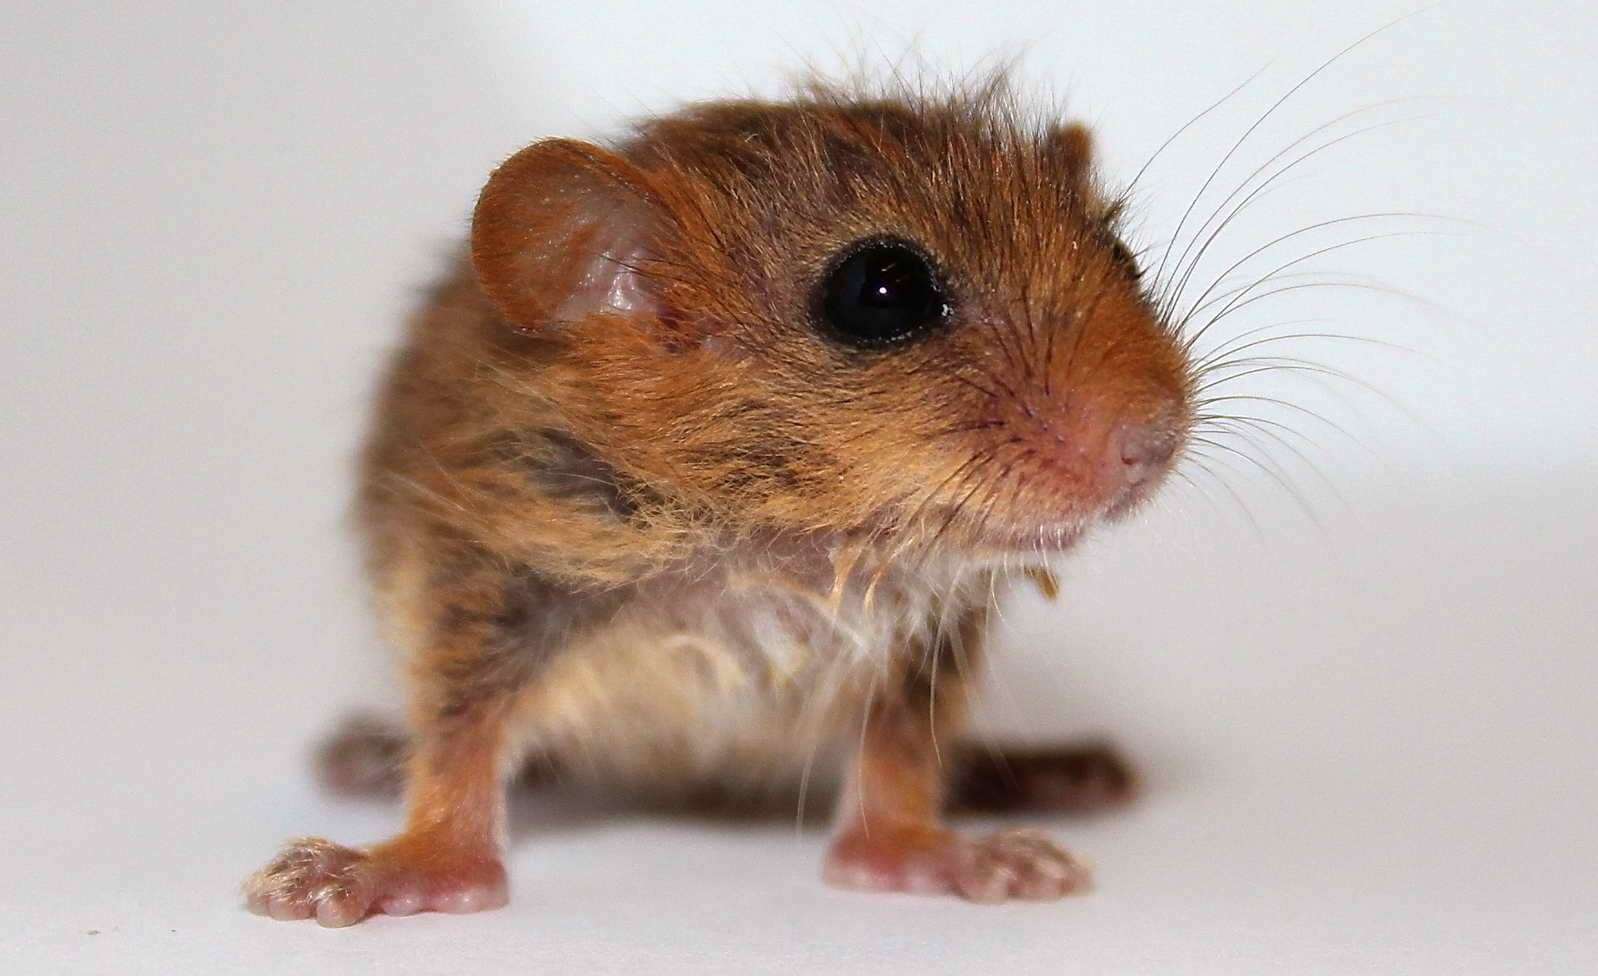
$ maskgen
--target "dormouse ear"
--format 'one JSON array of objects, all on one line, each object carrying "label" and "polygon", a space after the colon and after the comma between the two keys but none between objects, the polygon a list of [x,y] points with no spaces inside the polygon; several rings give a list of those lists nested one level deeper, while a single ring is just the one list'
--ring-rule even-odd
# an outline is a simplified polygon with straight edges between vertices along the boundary
[{"label": "dormouse ear", "polygon": [[1077,179],[1087,176],[1093,163],[1093,141],[1091,133],[1084,124],[1072,122],[1053,128],[1047,136],[1047,146],[1050,157],[1060,166],[1062,171]]},{"label": "dormouse ear", "polygon": [[626,160],[599,147],[572,140],[554,139],[534,143],[498,167],[481,193],[471,223],[471,258],[480,286],[504,315],[521,330],[539,329],[552,322],[574,321],[605,310],[625,314],[654,311],[655,300],[637,266],[649,257],[649,246],[662,220],[642,174]]}]

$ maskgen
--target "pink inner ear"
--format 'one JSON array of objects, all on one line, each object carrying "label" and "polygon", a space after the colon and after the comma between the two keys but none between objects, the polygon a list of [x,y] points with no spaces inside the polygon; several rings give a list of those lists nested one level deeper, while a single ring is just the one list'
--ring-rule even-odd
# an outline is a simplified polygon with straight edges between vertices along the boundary
[{"label": "pink inner ear", "polygon": [[480,285],[507,319],[525,331],[579,321],[593,314],[649,315],[657,309],[646,267],[662,218],[641,177],[625,160],[597,147],[565,140],[546,140],[523,149],[495,171],[479,198],[472,225],[472,260]]},{"label": "pink inner ear", "polygon": [[653,313],[659,310],[658,300],[649,291],[646,273],[639,268],[648,258],[643,229],[633,208],[619,204],[594,217],[594,231],[590,243],[593,253],[583,266],[576,284],[555,310],[556,321],[574,321],[593,314],[608,312],[624,314]]}]

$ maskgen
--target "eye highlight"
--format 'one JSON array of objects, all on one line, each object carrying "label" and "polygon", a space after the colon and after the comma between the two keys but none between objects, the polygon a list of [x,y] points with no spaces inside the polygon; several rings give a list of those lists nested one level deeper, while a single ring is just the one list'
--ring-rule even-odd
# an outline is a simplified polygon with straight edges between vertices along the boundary
[{"label": "eye highlight", "polygon": [[905,341],[944,323],[950,307],[935,269],[919,249],[902,240],[886,238],[863,241],[845,252],[822,281],[817,298],[816,314],[826,331],[843,342],[862,347],[881,347]]}]

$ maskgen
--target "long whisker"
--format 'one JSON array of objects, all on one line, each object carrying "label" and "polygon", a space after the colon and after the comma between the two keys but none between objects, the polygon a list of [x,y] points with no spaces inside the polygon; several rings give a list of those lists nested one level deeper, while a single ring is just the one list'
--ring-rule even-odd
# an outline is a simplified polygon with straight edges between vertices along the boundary
[{"label": "long whisker", "polygon": [[1161,281],[1173,245],[1180,236],[1192,212],[1219,174],[1242,146],[1281,106],[1332,65],[1348,54],[1412,15],[1405,15],[1391,21],[1359,38],[1323,62],[1276,100],[1239,138],[1225,154],[1203,183],[1182,217],[1162,257],[1156,279]]},{"label": "long whisker", "polygon": [[[1418,355],[1418,351],[1411,347],[1372,337],[1341,333],[1314,332],[1285,334],[1265,337],[1233,346],[1238,339],[1244,338],[1263,330],[1257,329],[1243,333],[1220,346],[1194,364],[1194,375],[1201,375],[1230,361],[1229,357],[1255,348],[1287,341],[1341,341],[1369,345],[1392,351]],[[1295,323],[1281,323],[1263,328],[1267,329]],[[1326,321],[1323,319],[1310,319],[1297,322]]]},{"label": "long whisker", "polygon": [[1162,155],[1164,151],[1189,129],[1246,88],[1264,73],[1267,66],[1259,69],[1227,93],[1187,121],[1161,144],[1139,169],[1132,180],[1122,192],[1122,196],[1129,196],[1155,161]]},{"label": "long whisker", "polygon": [[[1444,310],[1438,303],[1408,291],[1383,284],[1360,280],[1323,280],[1285,286],[1268,290],[1252,297],[1229,310],[1227,314],[1234,314],[1257,302],[1280,294],[1312,289],[1328,289],[1360,291],[1402,299],[1434,312]],[[1312,275],[1286,274],[1272,274],[1247,286],[1219,293],[1206,302],[1206,306],[1224,302],[1230,297],[1237,297],[1244,291],[1270,281],[1288,280]]]},{"label": "long whisker", "polygon": [[1312,522],[1321,525],[1319,516],[1310,505],[1296,484],[1284,473],[1247,452],[1213,439],[1200,436],[1191,438],[1196,443],[1206,445],[1233,455],[1248,462],[1272,480],[1289,495]]},{"label": "long whisker", "polygon": [[1256,539],[1263,540],[1264,534],[1262,527],[1248,505],[1229,483],[1215,471],[1211,464],[1221,465],[1230,469],[1224,462],[1194,447],[1190,443],[1184,451],[1178,464],[1191,464],[1210,476],[1212,480],[1233,502],[1249,524]]},{"label": "long whisker", "polygon": [[1246,419],[1232,418],[1222,418],[1211,423],[1209,430],[1219,430],[1240,438],[1265,454],[1264,449],[1245,431],[1252,430],[1270,439],[1292,455],[1307,468],[1326,489],[1341,503],[1346,505],[1346,499],[1322,469],[1303,451],[1277,431]]},{"label": "long whisker", "polygon": [[1369,449],[1359,439],[1344,427],[1320,413],[1295,402],[1275,397],[1250,394],[1230,394],[1203,398],[1196,401],[1194,407],[1201,414],[1215,404],[1231,402],[1260,402],[1297,412],[1320,423],[1363,448]]},{"label": "long whisker", "polygon": [[[1253,299],[1244,302],[1244,296],[1272,279],[1277,273],[1328,253],[1381,240],[1420,236],[1440,236],[1438,232],[1416,231],[1399,231],[1370,235],[1320,248],[1278,266],[1238,293],[1213,317],[1201,328],[1185,341],[1184,350],[1191,350],[1202,336],[1241,302],[1250,303]],[[1185,319],[1180,327],[1186,329]]]},{"label": "long whisker", "polygon": [[[1227,277],[1254,258],[1284,243],[1325,228],[1364,221],[1400,218],[1426,218],[1432,215],[1408,212],[1393,211],[1364,213],[1320,221],[1279,236],[1253,249],[1225,269],[1212,285],[1199,295],[1194,304],[1178,321],[1184,326],[1198,311],[1207,306],[1206,301]],[[1271,279],[1272,275],[1329,252],[1395,235],[1406,236],[1422,235],[1437,232],[1414,231],[1401,231],[1382,235],[1373,235],[1321,249],[1282,265],[1242,290],[1245,292]]]},{"label": "long whisker", "polygon": [[[1415,119],[1407,118],[1376,123],[1337,137],[1304,153],[1284,166],[1253,190],[1212,230],[1189,262],[1188,255],[1213,220],[1220,215],[1220,209],[1199,228],[1183,252],[1176,265],[1177,283],[1172,291],[1171,306],[1172,310],[1208,251],[1228,227],[1282,177],[1300,165],[1348,140],[1385,128],[1407,123]],[[1233,194],[1239,192],[1259,174],[1257,170]],[[1230,196],[1220,205],[1224,207],[1233,198]],[[1418,213],[1409,216],[1426,216]]]},{"label": "long whisker", "polygon": [[1378,392],[1358,377],[1333,367],[1288,357],[1255,357],[1251,360],[1240,360],[1234,363],[1222,364],[1220,368],[1237,367],[1240,371],[1221,375],[1197,387],[1195,392],[1201,394],[1219,386],[1253,375],[1272,372],[1305,373],[1332,377],[1360,386],[1373,392]]}]

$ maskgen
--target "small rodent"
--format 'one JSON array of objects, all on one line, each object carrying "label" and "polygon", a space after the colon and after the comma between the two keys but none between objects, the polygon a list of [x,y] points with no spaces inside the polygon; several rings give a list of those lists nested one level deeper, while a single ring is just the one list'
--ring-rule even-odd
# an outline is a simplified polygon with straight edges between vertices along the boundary
[{"label": "small rodent", "polygon": [[709,102],[641,124],[611,148],[558,138],[528,146],[493,172],[474,210],[469,253],[416,317],[383,387],[362,471],[359,510],[382,609],[410,673],[406,827],[394,838],[366,849],[298,839],[245,884],[249,907],[272,917],[346,926],[376,912],[475,911],[506,902],[504,785],[531,756],[562,772],[670,797],[759,794],[840,769],[836,827],[823,872],[832,884],[879,890],[949,893],[980,901],[1064,896],[1088,883],[1083,865],[1041,835],[1020,829],[972,838],[945,827],[946,806],[1070,808],[1124,800],[1132,782],[1112,752],[1095,745],[993,757],[961,743],[969,686],[996,594],[1024,575],[1049,585],[1044,560],[1098,521],[1126,513],[1158,485],[1184,447],[1193,418],[1193,367],[1117,232],[1121,206],[1093,177],[1089,133],[1079,125],[1029,117],[1003,83],[950,94],[863,95],[817,85],[784,102]]}]

